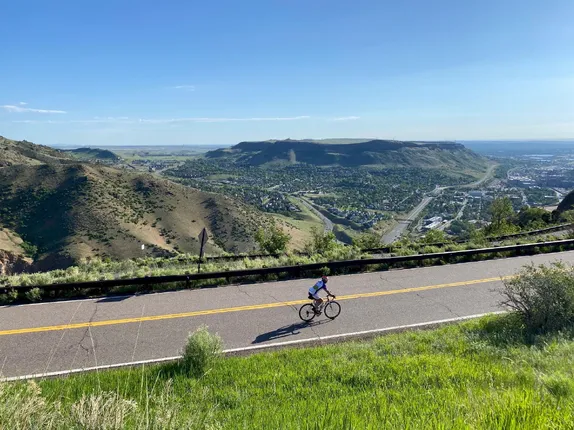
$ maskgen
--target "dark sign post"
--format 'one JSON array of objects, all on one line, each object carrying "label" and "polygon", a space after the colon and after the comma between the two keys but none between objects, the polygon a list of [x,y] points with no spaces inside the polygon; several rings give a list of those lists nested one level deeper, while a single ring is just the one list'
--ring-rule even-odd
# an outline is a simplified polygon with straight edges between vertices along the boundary
[{"label": "dark sign post", "polygon": [[201,262],[204,255],[204,247],[208,240],[208,236],[206,228],[204,228],[201,232],[198,237],[200,244],[200,252],[198,264],[198,273],[200,272]]}]

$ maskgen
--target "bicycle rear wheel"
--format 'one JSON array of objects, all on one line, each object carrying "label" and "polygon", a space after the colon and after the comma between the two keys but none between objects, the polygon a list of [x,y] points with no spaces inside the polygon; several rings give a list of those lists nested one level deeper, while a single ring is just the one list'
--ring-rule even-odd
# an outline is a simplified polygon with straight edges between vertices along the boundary
[{"label": "bicycle rear wheel", "polygon": [[336,318],[340,313],[341,311],[341,307],[339,303],[335,301],[329,301],[331,302],[327,303],[324,309],[324,313],[326,317],[332,320]]},{"label": "bicycle rear wheel", "polygon": [[299,315],[302,320],[306,322],[310,322],[316,316],[314,308],[312,304],[306,304],[301,307],[299,311]]}]

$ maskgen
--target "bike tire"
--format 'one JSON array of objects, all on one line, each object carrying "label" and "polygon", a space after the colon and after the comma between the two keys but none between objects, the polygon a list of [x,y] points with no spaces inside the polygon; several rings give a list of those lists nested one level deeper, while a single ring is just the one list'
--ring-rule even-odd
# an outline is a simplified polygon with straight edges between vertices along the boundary
[{"label": "bike tire", "polygon": [[313,305],[309,304],[306,304],[301,307],[299,311],[299,315],[302,321],[309,322],[314,319],[314,318],[316,314]]},{"label": "bike tire", "polygon": [[340,313],[341,311],[341,307],[339,303],[335,301],[330,301],[330,302],[326,304],[324,309],[323,310],[324,313],[326,317],[332,320],[336,318]]}]

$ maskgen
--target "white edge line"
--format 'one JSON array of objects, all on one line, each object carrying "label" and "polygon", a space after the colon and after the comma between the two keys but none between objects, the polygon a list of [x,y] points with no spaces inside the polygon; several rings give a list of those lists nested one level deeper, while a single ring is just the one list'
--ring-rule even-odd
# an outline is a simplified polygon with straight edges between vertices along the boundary
[{"label": "white edge line", "polygon": [[[320,346],[323,342],[330,343],[330,341],[380,334],[390,333],[415,329],[420,328],[425,328],[483,317],[489,315],[496,315],[506,313],[506,311],[491,312],[427,322],[362,331],[340,334],[290,341],[265,344],[224,350],[223,355],[232,355],[247,352],[280,348],[297,345],[303,345],[311,343],[316,343]],[[143,366],[149,364],[156,364],[176,361],[182,358],[181,356],[168,357],[107,365],[75,369],[68,370],[3,378],[0,378],[0,382],[12,382],[32,379],[36,379],[65,376],[80,373],[101,370],[106,370],[125,367]]]}]

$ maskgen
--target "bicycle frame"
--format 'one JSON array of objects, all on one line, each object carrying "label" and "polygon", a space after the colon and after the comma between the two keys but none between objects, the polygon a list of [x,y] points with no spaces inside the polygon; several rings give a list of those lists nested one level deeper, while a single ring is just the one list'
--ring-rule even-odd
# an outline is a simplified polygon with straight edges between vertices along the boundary
[{"label": "bicycle frame", "polygon": [[[327,298],[322,301],[318,308],[319,312],[320,311],[325,307],[325,305],[334,300],[334,297],[330,295],[328,295]],[[313,305],[315,301],[316,300],[312,300]]]}]

